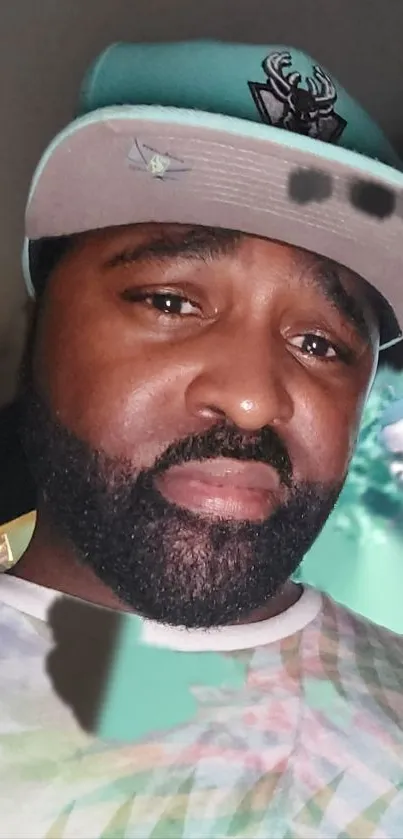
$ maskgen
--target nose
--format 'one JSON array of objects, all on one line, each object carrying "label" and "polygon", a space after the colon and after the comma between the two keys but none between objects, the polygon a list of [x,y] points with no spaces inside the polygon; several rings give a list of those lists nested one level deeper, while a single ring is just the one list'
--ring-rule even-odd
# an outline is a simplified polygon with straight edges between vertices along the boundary
[{"label": "nose", "polygon": [[222,336],[211,344],[200,349],[203,359],[194,377],[187,387],[186,396],[186,406],[190,413],[206,420],[218,419],[234,425],[243,430],[253,432],[267,426],[280,426],[289,422],[294,414],[293,400],[287,386],[287,375],[267,336],[257,332],[235,329],[231,335]]}]

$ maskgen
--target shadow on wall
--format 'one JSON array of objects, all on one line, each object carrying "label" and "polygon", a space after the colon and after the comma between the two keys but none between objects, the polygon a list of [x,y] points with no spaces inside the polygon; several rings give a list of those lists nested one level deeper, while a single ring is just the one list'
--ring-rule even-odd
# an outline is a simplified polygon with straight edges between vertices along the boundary
[{"label": "shadow on wall", "polygon": [[28,308],[27,304],[24,304],[10,312],[7,321],[2,324],[0,331],[0,409],[11,402],[15,396],[18,370],[25,340],[27,321],[27,312]]}]

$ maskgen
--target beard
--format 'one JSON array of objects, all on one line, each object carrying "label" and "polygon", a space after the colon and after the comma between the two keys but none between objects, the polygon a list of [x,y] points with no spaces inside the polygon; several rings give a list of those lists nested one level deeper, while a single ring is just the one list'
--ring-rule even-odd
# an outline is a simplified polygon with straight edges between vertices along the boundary
[{"label": "beard", "polygon": [[[310,482],[293,483],[291,461],[287,450],[277,433],[267,426],[252,436],[226,424],[215,425],[206,432],[177,441],[170,445],[151,468],[135,468],[132,463],[95,449],[77,437],[57,420],[33,386],[27,386],[23,400],[22,441],[37,488],[39,499],[58,537],[69,543],[78,562],[88,567],[131,609],[151,619],[174,625],[205,628],[235,623],[263,606],[278,593],[293,574],[323,527],[337,500],[343,484],[326,485]],[[156,487],[156,478],[169,468],[189,461],[223,457],[263,462],[277,469],[282,484],[288,487],[287,501],[279,505],[266,520],[259,522],[225,520],[199,515],[166,500]]]}]

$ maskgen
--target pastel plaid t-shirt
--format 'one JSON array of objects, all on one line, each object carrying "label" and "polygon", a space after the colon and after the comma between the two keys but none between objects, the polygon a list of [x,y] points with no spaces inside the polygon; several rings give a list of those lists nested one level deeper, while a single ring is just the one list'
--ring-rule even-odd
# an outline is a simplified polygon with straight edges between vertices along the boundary
[{"label": "pastel plaid t-shirt", "polygon": [[[364,621],[308,588],[297,604],[277,619],[258,625],[259,644],[230,654],[241,656],[245,666],[243,683],[235,690],[199,691],[195,718],[189,723],[148,737],[132,745],[108,744],[82,731],[71,710],[56,695],[46,669],[46,658],[52,645],[49,629],[34,602],[39,588],[15,579],[11,588],[0,579],[0,644],[1,666],[0,715],[0,837],[10,839],[218,839],[222,837],[262,839],[403,839],[403,639]],[[252,638],[253,624],[244,629]]]}]

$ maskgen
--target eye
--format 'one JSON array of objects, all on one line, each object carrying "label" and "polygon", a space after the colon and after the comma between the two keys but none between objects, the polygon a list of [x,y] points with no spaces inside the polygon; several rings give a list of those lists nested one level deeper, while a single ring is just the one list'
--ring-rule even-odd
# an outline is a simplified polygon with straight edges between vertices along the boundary
[{"label": "eye", "polygon": [[341,356],[341,351],[333,344],[323,336],[313,333],[306,334],[293,337],[290,341],[291,344],[296,347],[305,355],[311,356],[320,359],[331,360]]},{"label": "eye", "polygon": [[199,306],[188,298],[179,294],[170,292],[151,292],[134,291],[129,289],[123,293],[123,299],[133,303],[134,302],[142,303],[151,308],[156,309],[160,314],[176,317],[185,317],[199,315],[201,311]]}]

